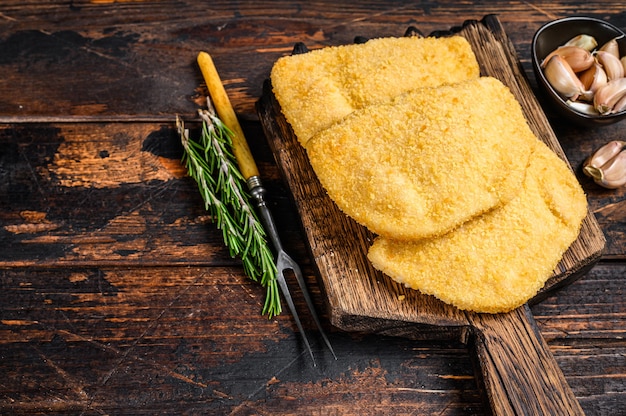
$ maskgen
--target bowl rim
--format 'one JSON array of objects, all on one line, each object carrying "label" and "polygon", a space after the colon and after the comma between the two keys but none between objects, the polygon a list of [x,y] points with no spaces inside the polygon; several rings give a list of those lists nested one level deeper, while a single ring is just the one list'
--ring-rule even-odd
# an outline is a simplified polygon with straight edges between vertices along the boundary
[{"label": "bowl rim", "polygon": [[626,32],[614,25],[604,20],[598,18],[587,16],[569,16],[557,19],[545,23],[539,27],[533,36],[531,44],[531,57],[536,76],[540,78],[540,82],[547,88],[551,97],[555,99],[563,110],[576,117],[588,121],[608,122],[613,119],[621,118],[626,115],[626,110],[616,113],[604,115],[592,115],[583,113],[572,108],[568,105],[566,101],[550,84],[547,80],[541,66],[541,60],[537,54],[536,46],[539,38],[546,30],[552,27],[563,23],[581,21],[589,22],[604,26],[612,30],[626,38]]}]

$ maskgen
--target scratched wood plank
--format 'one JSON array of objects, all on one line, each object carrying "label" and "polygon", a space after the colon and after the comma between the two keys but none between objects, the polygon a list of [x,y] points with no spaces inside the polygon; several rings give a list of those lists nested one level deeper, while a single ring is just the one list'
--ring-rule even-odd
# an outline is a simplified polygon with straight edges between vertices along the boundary
[{"label": "scratched wood plank", "polygon": [[[311,46],[351,43],[356,27],[369,36],[392,35],[414,23],[426,32],[496,11],[518,51],[530,80],[530,36],[545,20],[580,13],[607,19],[625,29],[622,2],[547,2],[540,5],[503,1],[485,3],[372,1],[338,7],[332,2],[252,2],[212,1],[210,11],[204,3],[187,0],[174,2],[4,1],[0,6],[0,122],[14,121],[27,130],[5,134],[16,125],[0,126],[0,258],[13,260],[0,266],[0,375],[0,414],[196,413],[200,414],[305,413],[369,414],[374,408],[398,413],[484,414],[465,350],[458,344],[413,341],[331,332],[331,339],[341,358],[339,362],[322,360],[322,372],[310,370],[300,356],[303,350],[289,317],[280,317],[276,328],[257,315],[259,288],[246,282],[239,267],[212,247],[218,239],[194,199],[193,185],[180,178],[101,189],[59,187],[48,174],[54,158],[46,148],[57,136],[47,123],[29,126],[28,121],[134,121],[169,125],[176,112],[190,118],[203,100],[204,90],[194,62],[198,48],[211,48],[238,114],[244,121],[257,119],[253,107],[272,62],[304,37]],[[605,262],[571,287],[532,308],[552,351],[587,415],[615,414],[624,404],[623,277],[626,273],[623,263]],[[265,147],[257,123],[246,123],[246,129],[276,204],[281,230],[303,264],[317,305],[322,303],[302,242],[299,223]],[[624,191],[606,192],[581,177],[593,210],[608,238],[606,258],[624,259]],[[622,134],[620,125],[588,132],[562,122],[545,108],[570,162],[577,166],[592,148]],[[140,212],[148,219],[143,234],[148,242],[139,243],[137,220],[125,217],[132,203],[151,198],[152,209]],[[13,230],[26,224],[41,234],[62,235],[61,240],[33,243]],[[89,244],[86,236],[97,234],[99,216],[121,218]],[[193,262],[215,266],[196,285],[189,286],[198,271]],[[167,184],[182,198],[164,203],[157,192]],[[78,247],[72,262],[60,268],[49,269],[73,247]],[[43,213],[65,219],[60,228],[48,230]],[[175,243],[174,252],[191,259],[168,257],[158,244]],[[99,268],[113,251],[118,270]],[[214,319],[197,319],[188,314],[198,310]],[[130,135],[146,130],[130,124]],[[30,322],[39,320],[48,325],[42,330]],[[225,336],[226,327],[235,332],[241,337]],[[106,131],[108,124],[96,125],[96,130]],[[225,365],[209,365],[226,357]],[[179,307],[184,301],[199,308]],[[18,186],[7,188],[7,178]],[[69,336],[76,330],[83,338]]]},{"label": "scratched wood plank", "polygon": [[[550,345],[552,353],[562,369],[569,384],[587,415],[595,414],[604,415],[614,414],[626,401],[626,392],[623,387],[626,383],[626,332],[626,313],[624,276],[626,276],[626,262],[609,264],[599,264],[584,277],[571,285],[560,290],[557,296],[549,298],[532,308],[533,314],[544,337]],[[593,395],[601,389],[603,393],[597,397]],[[581,360],[581,355],[586,358]]]},{"label": "scratched wood plank", "polygon": [[[195,184],[187,175],[181,163],[182,149],[174,125],[157,123],[63,123],[59,124],[24,124],[0,125],[0,243],[3,247],[0,257],[0,266],[114,263],[169,264],[239,264],[230,258],[223,244],[221,234],[206,211]],[[258,139],[250,142],[271,192],[270,199],[274,209],[285,210],[291,208],[280,183],[271,155],[258,124],[244,123],[247,132]],[[285,225],[285,238],[297,238],[299,228]],[[280,215],[280,221],[293,220],[295,213],[289,211]],[[295,255],[305,256],[303,246]],[[195,127],[193,119],[188,127]]]},{"label": "scratched wood plank", "polygon": [[[467,351],[460,343],[419,341],[328,331],[340,358],[337,362],[327,355],[318,340],[314,345],[321,369],[313,369],[303,357],[303,348],[288,315],[271,321],[257,314],[262,304],[262,291],[232,268],[203,267],[129,268],[89,268],[0,270],[0,286],[4,290],[0,326],[1,373],[0,414],[53,413],[57,414],[155,412],[177,413],[184,409],[200,413],[311,414],[315,413],[366,414],[389,411],[399,414],[485,415]],[[623,402],[626,371],[623,357],[626,352],[622,279],[608,266],[598,266],[584,278],[533,308],[540,327],[551,344],[551,349],[587,415],[611,414]],[[606,289],[611,294],[600,304],[593,292]],[[626,274],[626,264],[619,265],[621,272]],[[305,321],[305,326],[310,329],[314,323]]]},{"label": "scratched wood plank", "polygon": [[[334,7],[332,0],[300,4],[289,1],[263,2],[212,1],[210,8],[201,2],[186,0],[174,2],[112,2],[72,1],[70,8],[65,0],[22,3],[14,1],[2,2],[3,31],[0,35],[0,64],[3,74],[0,84],[0,115],[21,117],[66,116],[116,116],[168,117],[171,113],[192,114],[195,110],[194,101],[201,93],[199,86],[201,78],[193,64],[198,50],[210,48],[237,111],[250,116],[254,114],[254,101],[261,93],[261,84],[276,58],[289,50],[296,41],[305,41],[312,47],[350,43],[356,32],[369,36],[389,36],[397,33],[397,28],[415,24],[425,33],[497,12],[527,64],[526,69],[530,76],[529,54],[532,35],[541,24],[554,18],[575,14],[586,14],[610,19],[616,26],[626,27],[626,16],[608,12],[624,6],[619,0],[599,4],[575,1],[543,4],[540,9],[529,4],[500,1],[476,4],[450,1],[433,3],[377,0],[364,3],[360,2]],[[38,91],[25,96],[23,91]]]},{"label": "scratched wood plank", "polygon": [[[263,302],[262,291],[233,268],[208,267],[126,268],[93,268],[81,268],[0,270],[0,286],[3,290],[3,308],[0,323],[0,374],[0,414],[52,413],[59,414],[93,413],[122,414],[188,413],[201,414],[288,414],[337,413],[350,415],[386,409],[397,414],[416,413],[460,415],[469,409],[476,415],[484,414],[467,351],[460,343],[447,342],[422,343],[329,331],[340,359],[336,361],[314,342],[319,368],[312,367],[306,357],[294,324],[287,314],[271,320],[258,314]],[[435,394],[444,390],[451,395]],[[315,326],[305,320],[307,328]]]}]

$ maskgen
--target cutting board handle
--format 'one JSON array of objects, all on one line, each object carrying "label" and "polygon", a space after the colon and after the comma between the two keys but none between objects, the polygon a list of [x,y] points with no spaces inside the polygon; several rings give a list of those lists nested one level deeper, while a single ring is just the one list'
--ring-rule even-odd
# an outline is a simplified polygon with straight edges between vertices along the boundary
[{"label": "cutting board handle", "polygon": [[584,415],[583,411],[565,379],[558,365],[541,335],[528,306],[525,305],[511,312],[503,314],[467,314],[475,332],[470,344],[474,347],[488,400],[494,415],[562,415],[566,416]]}]

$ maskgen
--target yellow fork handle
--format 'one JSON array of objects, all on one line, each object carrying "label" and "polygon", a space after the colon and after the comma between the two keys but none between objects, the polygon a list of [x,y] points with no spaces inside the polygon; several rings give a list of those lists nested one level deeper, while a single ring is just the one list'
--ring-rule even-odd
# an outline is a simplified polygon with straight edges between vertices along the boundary
[{"label": "yellow fork handle", "polygon": [[199,52],[197,59],[198,63],[209,91],[210,96],[218,116],[222,121],[233,133],[232,141],[233,143],[233,152],[239,166],[240,171],[246,180],[254,176],[259,176],[259,172],[243,132],[216,68],[210,55],[205,52]]}]

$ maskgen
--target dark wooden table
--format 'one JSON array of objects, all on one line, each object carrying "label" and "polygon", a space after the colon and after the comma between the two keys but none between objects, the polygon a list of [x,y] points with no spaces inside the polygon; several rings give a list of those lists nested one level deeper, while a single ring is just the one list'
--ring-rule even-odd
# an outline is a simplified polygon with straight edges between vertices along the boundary
[{"label": "dark wooden table", "polygon": [[[417,340],[341,331],[328,325],[324,304],[298,218],[256,115],[255,105],[273,62],[302,40],[309,48],[351,43],[355,36],[401,36],[410,24],[427,33],[460,25],[465,21],[496,13],[510,38],[532,86],[536,86],[530,63],[530,42],[536,29],[552,19],[574,15],[595,16],[626,29],[626,10],[622,1],[513,2],[395,1],[341,2],[241,1],[6,1],[0,5],[0,376],[0,414],[360,414],[477,414],[488,414],[466,345],[457,339]],[[303,269],[339,359],[335,362],[317,339],[313,344],[319,365],[313,368],[289,312],[270,320],[261,314],[264,290],[245,276],[239,262],[229,257],[193,183],[180,164],[182,151],[174,123],[177,114],[191,121],[207,94],[194,58],[201,49],[212,53],[267,185],[284,242]],[[583,160],[596,148],[612,139],[624,139],[624,123],[588,130],[563,121],[546,105],[545,111],[588,196],[589,202],[608,240],[603,258],[587,275],[531,308],[539,328],[582,407],[588,415],[619,415],[626,409],[626,236],[626,190],[604,190],[579,173]],[[314,325],[297,293],[295,297],[306,327],[314,334]]]}]

